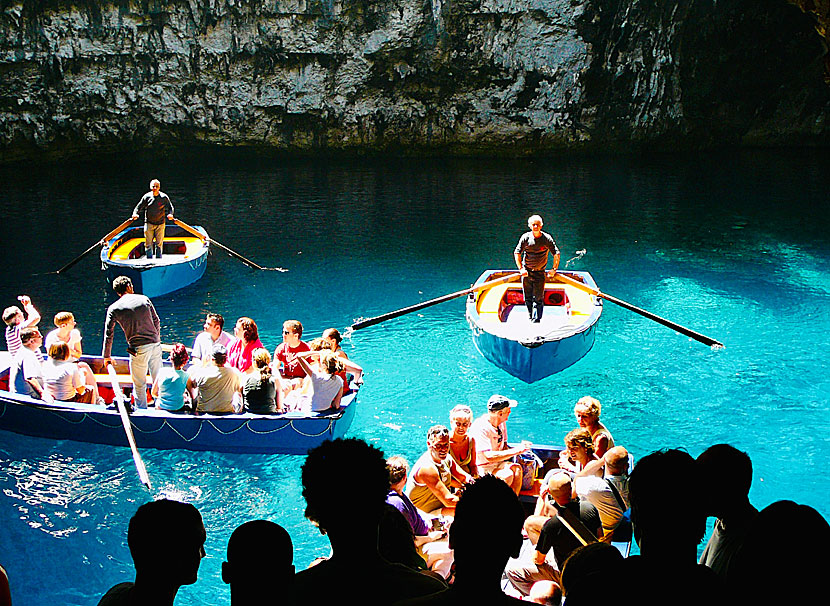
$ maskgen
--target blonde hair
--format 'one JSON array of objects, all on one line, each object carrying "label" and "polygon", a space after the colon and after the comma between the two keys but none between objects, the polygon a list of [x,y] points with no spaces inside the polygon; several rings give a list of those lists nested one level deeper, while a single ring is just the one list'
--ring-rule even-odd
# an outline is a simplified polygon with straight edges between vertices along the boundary
[{"label": "blonde hair", "polygon": [[599,400],[590,396],[584,396],[577,401],[575,408],[580,407],[585,408],[588,414],[593,415],[598,421],[601,413],[601,404]]},{"label": "blonde hair", "polygon": [[450,412],[449,416],[451,420],[457,417],[462,417],[472,419],[473,416],[472,409],[468,406],[464,404],[459,404],[454,407]]},{"label": "blonde hair", "polygon": [[252,360],[260,374],[261,383],[270,380],[272,374],[272,370],[270,366],[271,361],[271,357],[268,351],[263,348],[255,348],[252,353]]},{"label": "blonde hair", "polygon": [[574,429],[565,436],[565,442],[568,447],[580,446],[585,448],[589,453],[593,454],[594,450],[593,441],[590,433],[587,429],[583,429]]},{"label": "blonde hair", "polygon": [[340,372],[344,369],[344,365],[338,356],[334,352],[327,350],[320,354],[320,363],[322,368],[328,373],[332,375]]},{"label": "blonde hair", "polygon": [[60,361],[68,359],[69,355],[69,349],[68,344],[62,341],[58,341],[50,345],[48,352],[49,357],[55,360]]},{"label": "blonde hair", "polygon": [[54,324],[56,327],[60,327],[60,325],[74,320],[74,315],[70,312],[66,311],[62,311],[57,313],[54,317]]}]

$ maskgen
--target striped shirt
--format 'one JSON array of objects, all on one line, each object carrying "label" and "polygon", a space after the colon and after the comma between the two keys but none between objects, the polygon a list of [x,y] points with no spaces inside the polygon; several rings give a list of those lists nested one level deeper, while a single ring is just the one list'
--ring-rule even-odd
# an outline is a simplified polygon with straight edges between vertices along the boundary
[{"label": "striped shirt", "polygon": [[[19,324],[14,326],[7,326],[6,329],[5,336],[8,350],[13,359],[22,346],[22,341],[20,335],[21,327]],[[38,350],[34,350],[39,362],[43,363],[44,359],[43,354],[39,348]]]}]

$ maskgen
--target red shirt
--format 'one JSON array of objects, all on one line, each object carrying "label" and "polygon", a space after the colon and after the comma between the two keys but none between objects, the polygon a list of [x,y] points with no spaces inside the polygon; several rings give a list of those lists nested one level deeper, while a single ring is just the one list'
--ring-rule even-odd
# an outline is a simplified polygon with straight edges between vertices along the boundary
[{"label": "red shirt", "polygon": [[261,342],[258,338],[254,342],[248,343],[243,349],[242,339],[235,339],[230,345],[227,351],[227,361],[228,365],[236,368],[240,371],[245,373],[252,365],[252,351],[258,348],[264,348]]},{"label": "red shirt", "polygon": [[287,343],[280,344],[276,349],[274,355],[274,359],[283,363],[284,367],[281,372],[283,378],[300,378],[306,376],[305,372],[296,359],[296,354],[301,352],[310,351],[310,348],[307,343],[302,341],[295,347],[289,347]]}]

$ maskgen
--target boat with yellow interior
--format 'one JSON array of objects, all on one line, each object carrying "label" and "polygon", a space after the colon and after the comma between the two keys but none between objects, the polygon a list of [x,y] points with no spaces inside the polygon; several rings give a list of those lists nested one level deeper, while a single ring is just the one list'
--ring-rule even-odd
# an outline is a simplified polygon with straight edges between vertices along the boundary
[{"label": "boat with yellow interior", "polygon": [[[530,321],[521,285],[517,282],[500,283],[490,288],[482,288],[486,283],[519,274],[516,270],[487,270],[477,280],[467,300],[466,316],[472,330],[474,345],[483,356],[498,367],[526,382],[531,383],[566,369],[587,354],[594,342],[596,326],[602,312],[602,302],[600,298],[568,283],[562,283],[549,277],[545,283],[544,310],[540,323]],[[596,283],[587,271],[566,271],[561,273],[581,284],[596,289]]]},{"label": "boat with yellow interior", "polygon": [[201,235],[197,236],[175,224],[166,224],[161,258],[147,258],[145,252],[145,242],[143,226],[129,227],[119,232],[104,243],[101,252],[102,269],[106,271],[107,280],[111,283],[118,276],[125,275],[132,280],[135,292],[144,294],[149,297],[161,296],[182,288],[200,279],[205,273],[210,244],[207,232],[202,227],[196,226],[194,230]]}]

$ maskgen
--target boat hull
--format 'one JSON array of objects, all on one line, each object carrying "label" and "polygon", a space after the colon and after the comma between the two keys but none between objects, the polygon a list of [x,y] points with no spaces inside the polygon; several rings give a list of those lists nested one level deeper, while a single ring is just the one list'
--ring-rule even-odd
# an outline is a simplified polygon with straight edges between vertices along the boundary
[{"label": "boat hull", "polygon": [[[479,296],[470,297],[467,302],[467,318],[472,330],[472,337],[476,348],[488,361],[517,378],[528,383],[536,382],[566,369],[584,357],[592,348],[595,340],[596,328],[602,309],[601,301],[593,297],[571,292],[571,296],[575,301],[581,296],[581,312],[571,311],[569,306],[546,307],[541,323],[537,325],[530,323],[524,305],[514,305],[515,309],[504,310],[503,304],[498,320],[488,319],[482,311]],[[483,273],[475,285],[516,272],[490,270]],[[593,288],[597,286],[588,272],[567,272],[571,277],[575,276]],[[565,287],[560,284],[550,282],[560,290],[564,292]],[[521,290],[518,283],[508,288]]]},{"label": "boat hull", "polygon": [[[124,230],[105,243],[101,252],[102,266],[106,273],[107,280],[111,285],[115,278],[122,275],[131,278],[135,292],[143,294],[151,298],[168,294],[191,284],[200,279],[206,271],[209,246],[207,241],[182,254],[167,254],[170,243],[175,241],[196,240],[188,232],[175,225],[167,225],[165,229],[165,252],[161,259],[145,259],[142,254],[136,258],[117,258],[117,251],[138,239],[140,243],[140,250],[143,251],[143,227],[131,227]],[[196,229],[207,238],[207,232],[198,225]]]},{"label": "boat hull", "polygon": [[[357,391],[342,397],[340,410],[330,413],[290,413],[278,415],[235,414],[223,415],[208,415],[176,414],[154,409],[138,409],[129,415],[138,448],[171,449],[257,454],[304,454],[324,441],[344,436],[354,419],[357,405]],[[128,444],[118,410],[100,405],[59,402],[50,404],[5,390],[8,384],[8,368],[0,376],[0,429],[30,436],[127,447]],[[127,371],[127,360],[118,358],[115,367],[121,372]],[[97,362],[90,360],[93,370],[98,371]],[[8,354],[2,360],[7,368]]]}]

